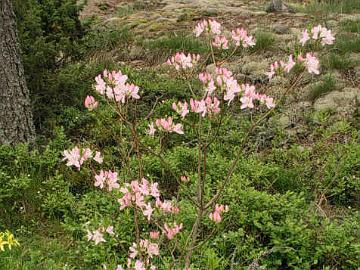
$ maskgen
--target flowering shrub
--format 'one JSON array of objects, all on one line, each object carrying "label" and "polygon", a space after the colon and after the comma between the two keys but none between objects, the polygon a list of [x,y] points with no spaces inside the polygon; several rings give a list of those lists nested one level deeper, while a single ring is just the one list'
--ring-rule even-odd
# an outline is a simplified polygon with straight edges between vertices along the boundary
[{"label": "flowering shrub", "polygon": [[[139,86],[128,82],[128,76],[119,71],[110,71],[106,70],[95,78],[95,90],[114,111],[121,122],[131,135],[128,141],[130,151],[122,161],[122,169],[130,171],[131,179],[123,179],[119,177],[120,171],[91,168],[94,172],[94,186],[111,194],[118,203],[120,212],[129,211],[133,217],[134,243],[127,243],[129,252],[126,263],[118,264],[117,270],[125,269],[146,270],[160,267],[161,261],[155,257],[172,256],[171,268],[191,270],[193,252],[208,239],[202,239],[205,223],[220,223],[232,209],[221,202],[241,156],[239,152],[228,168],[228,172],[223,172],[223,182],[218,186],[212,186],[208,191],[205,185],[209,183],[207,158],[211,149],[211,145],[217,138],[217,131],[221,126],[225,115],[231,117],[230,108],[237,108],[265,112],[250,128],[241,143],[244,143],[257,124],[268,116],[276,108],[274,98],[256,89],[254,85],[247,83],[239,83],[231,71],[223,66],[227,59],[218,59],[215,49],[224,50],[233,49],[233,53],[239,49],[244,50],[255,45],[256,41],[245,29],[239,28],[232,31],[231,36],[227,37],[222,25],[214,20],[203,20],[197,24],[194,33],[196,37],[206,39],[212,52],[206,57],[189,53],[178,52],[167,60],[166,64],[174,68],[178,75],[187,80],[191,98],[187,100],[178,100],[171,104],[173,111],[171,116],[153,117],[151,111],[145,120],[136,118],[136,107],[141,98]],[[162,194],[158,183],[151,181],[151,175],[147,175],[143,167],[143,156],[147,153],[159,159],[164,167],[168,167],[168,161],[162,156],[163,138],[178,136],[184,143],[188,133],[195,133],[197,153],[197,170],[192,172],[170,172],[177,181],[179,186],[188,192],[182,193],[191,203],[196,215],[190,228],[185,229],[186,224],[179,219],[181,197],[179,195],[169,200]],[[266,73],[270,79],[277,75],[289,74],[296,64],[302,67],[301,73],[320,74],[320,64],[314,53],[307,50],[306,43],[309,39],[308,32],[304,31],[300,41],[302,49],[289,56],[287,62],[277,61],[270,66],[270,71]],[[71,150],[64,150],[64,158],[67,162],[67,166],[74,166],[78,171],[92,160],[102,165],[103,161],[101,153],[88,148],[82,149],[76,147]],[[87,230],[87,239],[96,245],[105,244],[110,238],[121,241],[114,232],[115,224],[106,226],[99,224],[97,230]],[[334,39],[330,30],[319,26],[311,30],[313,39],[323,45],[331,45]],[[85,107],[90,110],[101,109],[99,102],[89,95],[85,101]],[[203,70],[208,58],[212,59],[215,68],[213,72]],[[188,79],[196,77],[199,87]],[[293,85],[283,91],[284,96]],[[150,147],[158,142],[158,147]],[[196,189],[191,191],[190,186]]]}]

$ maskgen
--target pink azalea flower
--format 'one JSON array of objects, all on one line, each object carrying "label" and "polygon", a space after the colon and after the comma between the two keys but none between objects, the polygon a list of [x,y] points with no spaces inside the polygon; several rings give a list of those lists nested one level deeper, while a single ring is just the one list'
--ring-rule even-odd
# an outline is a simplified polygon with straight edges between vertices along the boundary
[{"label": "pink azalea flower", "polygon": [[310,41],[310,37],[307,29],[305,29],[302,33],[302,37],[300,38],[300,42],[303,47],[309,39]]},{"label": "pink azalea flower", "polygon": [[176,105],[175,101],[172,105],[172,107],[176,112],[180,114],[183,119],[189,112],[188,105],[188,103],[187,102],[181,103],[183,102],[178,102]]},{"label": "pink azalea flower", "polygon": [[147,126],[149,127],[148,132],[148,133],[150,136],[154,136],[154,135],[156,131],[155,126],[154,128],[154,123],[151,123]]},{"label": "pink azalea flower", "polygon": [[106,232],[111,235],[114,235],[113,226],[109,226],[106,228]]},{"label": "pink azalea flower", "polygon": [[208,22],[205,20],[204,20],[200,22],[196,25],[194,32],[196,37],[199,37],[205,30],[208,26]]},{"label": "pink azalea flower", "polygon": [[117,265],[117,266],[116,270],[124,270],[124,269],[121,265]]},{"label": "pink azalea flower", "polygon": [[139,260],[138,259],[135,263],[135,265],[134,269],[137,270],[146,270],[145,266],[144,266],[143,262],[142,262]]},{"label": "pink azalea flower", "polygon": [[106,180],[106,176],[103,170],[101,170],[99,175],[95,175],[95,181],[94,186],[97,187],[101,188],[102,190],[104,187],[104,185]]},{"label": "pink azalea flower", "polygon": [[148,221],[150,221],[152,213],[153,213],[154,209],[152,208],[150,203],[148,203],[145,207],[144,211],[143,209],[143,214],[146,218],[147,216]]},{"label": "pink azalea flower", "polygon": [[313,40],[314,38],[315,40],[320,38],[320,34],[322,29],[322,27],[323,26],[319,25],[314,27],[313,28],[311,31]]},{"label": "pink azalea flower", "polygon": [[151,231],[150,234],[150,238],[154,239],[158,239],[160,235],[160,232],[158,231]]},{"label": "pink azalea flower", "polygon": [[64,156],[63,161],[66,160],[67,160],[67,166],[74,166],[78,168],[80,171],[80,165],[81,167],[80,161],[80,157],[81,157],[80,153],[80,149],[78,147],[74,147],[73,149],[69,151],[70,150],[64,150],[63,154]]},{"label": "pink azalea flower", "polygon": [[160,193],[158,189],[158,183],[152,183],[150,187],[150,192],[151,196],[155,197],[153,198],[158,198],[160,195]]},{"label": "pink azalea flower", "polygon": [[184,134],[183,129],[181,128],[183,128],[181,124],[174,124],[173,121],[172,117],[168,117],[167,119],[161,118],[163,119],[157,119],[155,122],[156,126],[157,126],[163,130],[172,133],[170,132],[174,132],[180,134]]},{"label": "pink azalea flower", "polygon": [[107,180],[108,191],[110,192],[114,189],[118,189],[120,186],[117,182],[117,172],[114,172],[108,171]]},{"label": "pink azalea flower", "polygon": [[185,183],[189,182],[189,180],[190,180],[188,176],[182,176],[181,175],[180,180]]},{"label": "pink azalea flower", "polygon": [[232,31],[232,38],[234,41],[236,46],[240,46],[241,45],[245,48],[254,46],[255,44],[255,39],[251,36],[248,35],[247,31],[243,28],[238,28]]},{"label": "pink azalea flower", "polygon": [[91,231],[87,230],[87,240],[90,241],[91,241],[93,237],[93,233]]},{"label": "pink azalea flower", "polygon": [[172,227],[169,226],[171,225],[165,224],[164,227],[164,232],[168,239],[170,239],[170,240],[174,238],[176,234],[178,234],[182,228],[183,224],[177,225],[175,221],[172,225]]},{"label": "pink azalea flower", "polygon": [[221,222],[222,218],[221,217],[221,213],[223,212],[227,212],[228,210],[228,206],[222,205],[220,205],[216,204],[214,212],[213,212],[209,214],[209,218],[215,222]]},{"label": "pink azalea flower", "polygon": [[321,43],[323,46],[326,45],[332,45],[334,43],[335,37],[332,35],[331,30],[325,29],[327,28],[322,28],[321,31],[320,35],[322,39],[321,42]]},{"label": "pink azalea flower", "polygon": [[96,108],[97,108],[98,104],[98,103],[93,96],[87,96],[84,102],[85,107],[91,111],[92,110]]},{"label": "pink azalea flower", "polygon": [[228,46],[228,41],[226,37],[224,36],[215,36],[214,41],[212,43],[214,47],[222,49],[226,49],[230,48]]},{"label": "pink azalea flower", "polygon": [[190,54],[186,55],[183,53],[181,53],[177,52],[177,53],[166,61],[166,64],[174,66],[176,70],[178,70],[183,69],[183,70],[191,68],[196,64],[197,64],[200,59],[200,55],[198,54]]},{"label": "pink azalea flower", "polygon": [[291,70],[295,65],[296,64],[294,60],[293,61],[293,56],[291,55],[290,54],[289,59],[285,66],[284,67],[285,72],[289,73]]},{"label": "pink azalea flower", "polygon": [[210,31],[212,34],[219,35],[221,34],[221,24],[215,20],[209,20],[209,25]]},{"label": "pink azalea flower", "polygon": [[157,256],[159,255],[159,248],[157,244],[155,243],[148,243],[147,247],[147,251],[148,255],[152,258],[154,255]]},{"label": "pink azalea flower", "polygon": [[97,245],[102,242],[106,242],[107,241],[103,238],[103,234],[98,230],[97,230],[93,232],[92,240],[96,243],[94,244]]},{"label": "pink azalea flower", "polygon": [[273,98],[269,97],[266,97],[265,99],[265,103],[268,109],[274,108],[275,106],[275,104]]},{"label": "pink azalea flower", "polygon": [[313,54],[309,53],[306,54],[305,64],[307,68],[309,73],[312,74],[317,74],[317,76],[320,72],[319,71],[319,61]]},{"label": "pink azalea flower", "polygon": [[137,254],[138,255],[137,247],[136,243],[133,243],[131,247],[129,248],[130,252],[129,257],[133,259],[136,258]]},{"label": "pink azalea flower", "polygon": [[97,163],[102,164],[103,162],[103,157],[102,157],[100,152],[96,151],[94,158],[93,158]]},{"label": "pink azalea flower", "polygon": [[201,113],[202,115],[202,117],[204,117],[207,111],[206,106],[206,104],[204,100],[202,100],[198,101],[191,98],[190,101],[191,111],[197,113]]},{"label": "pink azalea flower", "polygon": [[98,75],[95,79],[96,83],[95,88],[98,93],[105,96],[109,99],[114,100],[117,102],[125,103],[127,98],[139,99],[140,97],[138,93],[139,87],[133,84],[126,83],[128,77],[120,72],[122,71],[115,71],[109,72],[106,70],[104,70],[103,74]]}]

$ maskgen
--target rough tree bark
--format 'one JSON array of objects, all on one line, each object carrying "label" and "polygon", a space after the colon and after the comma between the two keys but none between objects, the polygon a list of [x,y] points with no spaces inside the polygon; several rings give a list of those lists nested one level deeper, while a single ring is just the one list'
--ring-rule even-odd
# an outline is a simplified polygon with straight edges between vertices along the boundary
[{"label": "rough tree bark", "polygon": [[12,5],[10,0],[0,0],[0,144],[15,144],[25,142],[34,142],[35,138],[35,133],[29,96],[29,91],[26,84],[23,66],[21,60],[21,53],[19,44],[15,18]]}]

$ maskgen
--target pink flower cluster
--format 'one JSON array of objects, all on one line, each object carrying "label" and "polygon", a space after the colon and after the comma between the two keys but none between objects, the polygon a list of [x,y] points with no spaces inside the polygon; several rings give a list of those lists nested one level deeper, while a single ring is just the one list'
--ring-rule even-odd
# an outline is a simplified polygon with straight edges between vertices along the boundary
[{"label": "pink flower cluster", "polygon": [[95,245],[97,245],[102,242],[106,242],[106,240],[104,238],[104,232],[105,232],[111,235],[114,235],[113,228],[113,226],[109,226],[105,229],[104,227],[100,227],[100,228],[94,231],[87,231],[87,240],[90,241],[92,241],[91,240],[95,242]]},{"label": "pink flower cluster", "polygon": [[[224,93],[223,100],[230,102],[235,98],[238,93],[244,93],[240,99],[241,103],[242,103],[241,107],[242,109],[249,108],[254,108],[253,102],[257,100],[262,104],[265,104],[269,109],[275,106],[273,99],[263,94],[255,93],[255,86],[251,86],[247,84],[239,85],[237,81],[233,76],[232,72],[225,68],[218,67],[215,71],[215,80],[210,73],[205,72],[199,74],[199,78],[203,84],[205,92],[208,96],[213,94],[217,88]],[[205,115],[204,111],[205,112],[209,112],[209,108],[210,103],[205,101],[203,102],[198,102],[197,110]],[[218,113],[220,111],[219,104],[220,103],[215,97],[213,102],[210,107],[212,108],[210,111],[214,113]]]},{"label": "pink flower cluster", "polygon": [[244,93],[240,100],[242,104],[240,109],[250,108],[254,108],[254,106],[253,102],[257,100],[258,101],[262,104],[265,104],[268,109],[274,108],[275,106],[273,98],[269,97],[266,95],[255,92],[255,86],[247,84],[243,84],[241,87]]},{"label": "pink flower cluster", "polygon": [[[157,119],[155,120],[155,124],[156,126],[159,130],[171,133],[174,132],[178,134],[184,134],[183,130],[183,126],[179,123],[175,124],[174,125],[172,117],[168,117],[166,120],[165,118]],[[150,123],[148,127],[149,127],[148,134],[152,136],[155,134],[156,130],[154,123]]]},{"label": "pink flower cluster", "polygon": [[95,79],[96,83],[95,88],[100,95],[104,95],[108,98],[117,102],[125,103],[129,98],[135,99],[139,99],[140,97],[138,93],[139,91],[139,87],[133,84],[130,84],[126,82],[128,78],[127,76],[122,74],[121,71],[114,71],[110,72],[106,70],[104,70],[103,74],[99,74]]},{"label": "pink flower cluster", "polygon": [[[290,55],[289,58],[288,62],[286,63],[282,61],[277,61],[270,65],[270,71],[265,73],[268,77],[270,81],[273,78],[276,73],[289,73],[295,65],[296,63],[294,60],[292,55]],[[297,56],[297,61],[300,63],[304,63],[305,66],[310,74],[320,74],[319,68],[320,64],[318,59],[317,59],[313,53],[307,53],[305,57],[305,58],[301,55]]]},{"label": "pink flower cluster", "polygon": [[84,102],[85,107],[90,110],[90,111],[95,109],[96,107],[97,109],[98,103],[93,96],[87,96]]},{"label": "pink flower cluster", "polygon": [[[335,38],[331,31],[325,27],[324,27],[320,25],[313,27],[311,30],[311,38],[315,40],[320,40],[320,41],[323,46],[328,45],[332,45],[334,42]],[[310,39],[310,36],[308,30],[306,29],[302,32],[302,36],[300,38],[300,42],[303,47]]]},{"label": "pink flower cluster", "polygon": [[232,34],[232,38],[234,41],[236,46],[238,46],[242,45],[244,48],[251,47],[255,46],[255,39],[251,36],[248,35],[247,31],[243,28],[238,28],[234,30],[233,30],[231,34]]},{"label": "pink flower cluster", "polygon": [[[225,35],[221,35],[221,24],[214,20],[203,20],[198,23],[195,28],[194,32],[196,37],[199,37],[203,33],[209,33],[215,36],[213,37],[212,45],[217,48],[224,49],[229,49],[229,40]],[[232,31],[231,34],[232,41],[234,42],[236,47],[241,46],[245,48],[255,46],[255,40],[252,36],[248,35],[247,31],[243,28],[237,28]]]},{"label": "pink flower cluster", "polygon": [[182,223],[178,225],[175,221],[171,226],[169,224],[165,224],[164,227],[164,232],[167,237],[169,240],[173,239],[175,235],[179,233],[183,226],[183,224]]},{"label": "pink flower cluster", "polygon": [[154,243],[152,243],[146,239],[141,239],[138,247],[136,243],[133,243],[131,247],[129,248],[130,252],[130,253],[129,257],[133,259],[135,258],[141,253],[145,254],[151,258],[154,256],[158,256],[159,254],[159,249],[158,244]]},{"label": "pink flower cluster", "polygon": [[94,186],[98,187],[102,190],[105,186],[106,185],[108,189],[109,193],[110,192],[114,189],[117,189],[121,186],[117,183],[118,177],[118,176],[117,172],[113,172],[109,170],[110,171],[103,171],[102,169],[98,175],[95,175],[95,181]]},{"label": "pink flower cluster", "polygon": [[199,100],[190,99],[190,103],[192,112],[201,114],[203,118],[204,116],[205,118],[206,113],[211,114],[216,114],[220,112],[220,101],[215,97],[211,98],[210,96],[207,96],[205,99]]},{"label": "pink flower cluster", "polygon": [[63,161],[67,160],[67,166],[75,166],[79,171],[81,167],[84,162],[89,159],[93,158],[96,162],[101,164],[103,161],[103,159],[100,152],[96,151],[95,156],[93,156],[93,151],[89,148],[81,149],[77,147],[72,148],[74,149],[68,150],[64,150],[63,155],[64,156]]},{"label": "pink flower cluster", "polygon": [[[127,265],[128,269],[135,270],[148,270],[146,269],[152,270],[156,270],[157,268],[153,265],[150,264],[150,260],[148,259],[146,262],[146,263],[139,259],[135,260],[133,260],[130,258],[128,258]],[[116,270],[123,270],[125,269],[121,266],[123,265],[117,265],[117,266]],[[149,269],[148,267],[149,265]]]},{"label": "pink flower cluster", "polygon": [[226,37],[222,35],[218,35],[217,37],[216,35],[212,43],[214,47],[222,49],[229,49],[228,43],[229,43],[227,38]]},{"label": "pink flower cluster", "polygon": [[198,54],[191,54],[185,55],[185,54],[181,52],[180,54],[179,52],[167,60],[166,64],[174,66],[176,70],[178,70],[183,69],[183,70],[191,68],[198,63],[200,59],[200,55]]},{"label": "pink flower cluster", "polygon": [[294,60],[292,55],[290,55],[288,59],[288,62],[280,61],[276,61],[270,65],[270,71],[266,73],[265,73],[268,77],[270,81],[276,73],[277,72],[283,72],[290,73],[290,72],[295,65],[296,63]]},{"label": "pink flower cluster", "polygon": [[229,208],[227,205],[222,205],[216,204],[214,211],[209,214],[209,218],[212,220],[217,223],[221,222],[222,219],[221,214],[223,212],[228,212]]},{"label": "pink flower cluster", "polygon": [[[150,221],[152,215],[156,208],[165,213],[178,213],[179,209],[173,205],[170,201],[161,201],[159,192],[158,187],[158,183],[151,183],[144,178],[140,182],[135,180],[130,183],[131,184],[127,183],[119,190],[124,194],[122,198],[118,200],[120,206],[120,210],[130,206],[134,206],[140,209],[145,217]],[[156,204],[152,205],[152,199],[155,199],[155,203]]]},{"label": "pink flower cluster", "polygon": [[204,21],[200,21],[196,26],[194,32],[196,37],[199,37],[203,32],[208,33],[210,33],[216,35],[220,35],[221,33],[221,24],[215,20],[202,20]]}]

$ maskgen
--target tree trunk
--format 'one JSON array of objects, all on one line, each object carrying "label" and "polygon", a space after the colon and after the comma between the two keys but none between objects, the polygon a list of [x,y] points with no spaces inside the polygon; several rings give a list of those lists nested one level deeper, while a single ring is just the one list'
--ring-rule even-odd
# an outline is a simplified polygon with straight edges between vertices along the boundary
[{"label": "tree trunk", "polygon": [[29,96],[29,91],[26,84],[23,66],[21,60],[21,55],[16,26],[15,17],[12,5],[10,0],[0,0],[0,144],[15,144],[25,142],[34,142],[35,138],[35,133]]}]

